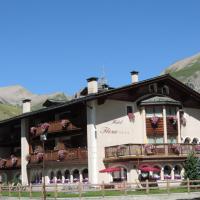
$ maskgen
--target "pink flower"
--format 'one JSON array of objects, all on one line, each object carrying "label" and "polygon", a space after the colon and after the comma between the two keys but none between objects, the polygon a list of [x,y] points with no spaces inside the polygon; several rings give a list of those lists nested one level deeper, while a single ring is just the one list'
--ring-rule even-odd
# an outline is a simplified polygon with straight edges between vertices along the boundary
[{"label": "pink flower", "polygon": [[30,131],[34,136],[36,134],[37,128],[35,127],[31,127],[30,130]]},{"label": "pink flower", "polygon": [[43,133],[47,132],[50,126],[50,124],[49,123],[45,123],[41,125],[41,128]]},{"label": "pink flower", "polygon": [[61,122],[62,127],[65,128],[69,125],[70,121],[66,119],[63,119]]},{"label": "pink flower", "polygon": [[155,128],[156,128],[158,124],[159,120],[159,118],[160,117],[155,116],[151,117],[151,123],[154,129]]}]

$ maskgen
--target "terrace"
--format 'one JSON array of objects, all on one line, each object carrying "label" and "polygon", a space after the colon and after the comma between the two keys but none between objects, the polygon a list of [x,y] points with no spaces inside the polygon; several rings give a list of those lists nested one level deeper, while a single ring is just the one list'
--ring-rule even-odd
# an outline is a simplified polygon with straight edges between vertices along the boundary
[{"label": "terrace", "polygon": [[105,147],[105,157],[104,161],[107,161],[115,159],[132,158],[143,158],[168,157],[185,157],[192,151],[197,152],[195,153],[200,154],[200,145],[196,144],[146,144],[126,144],[124,145],[119,145],[115,146]]}]

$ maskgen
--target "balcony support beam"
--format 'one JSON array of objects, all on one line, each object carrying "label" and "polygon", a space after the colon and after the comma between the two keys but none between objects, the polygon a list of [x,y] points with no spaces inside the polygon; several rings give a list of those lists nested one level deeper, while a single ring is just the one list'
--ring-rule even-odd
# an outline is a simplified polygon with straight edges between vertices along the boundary
[{"label": "balcony support beam", "polygon": [[29,130],[28,129],[29,125],[28,123],[28,119],[22,119],[21,122],[21,177],[22,185],[28,185],[28,178],[27,167],[28,161],[27,163],[26,157],[29,153],[28,135]]}]

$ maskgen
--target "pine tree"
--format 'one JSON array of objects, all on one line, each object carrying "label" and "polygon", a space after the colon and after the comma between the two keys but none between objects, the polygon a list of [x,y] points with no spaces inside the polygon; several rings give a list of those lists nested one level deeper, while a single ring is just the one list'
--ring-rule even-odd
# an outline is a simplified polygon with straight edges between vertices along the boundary
[{"label": "pine tree", "polygon": [[189,178],[191,180],[195,180],[200,179],[200,159],[197,158],[195,152],[191,152],[188,156],[185,163],[185,175],[184,173],[185,179]]}]

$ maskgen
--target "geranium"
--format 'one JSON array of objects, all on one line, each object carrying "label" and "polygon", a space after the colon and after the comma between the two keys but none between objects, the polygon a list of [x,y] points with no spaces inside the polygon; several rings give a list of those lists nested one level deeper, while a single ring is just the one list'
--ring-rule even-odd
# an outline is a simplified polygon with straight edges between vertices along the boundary
[{"label": "geranium", "polygon": [[174,178],[177,179],[181,179],[181,175],[177,174],[175,174]]},{"label": "geranium", "polygon": [[18,158],[16,156],[12,155],[11,156],[11,160],[12,166],[15,166],[17,164]]},{"label": "geranium", "polygon": [[64,150],[59,150],[58,153],[58,160],[62,161],[63,159],[64,161],[66,151]]},{"label": "geranium", "polygon": [[151,125],[154,127],[152,128],[156,128],[158,124],[159,120],[159,117],[155,116],[151,117]]},{"label": "geranium", "polygon": [[186,126],[186,119],[183,115],[180,119],[181,124],[184,126]]},{"label": "geranium", "polygon": [[128,113],[128,116],[130,121],[134,121],[135,120],[135,116],[134,113]]},{"label": "geranium", "polygon": [[177,117],[175,116],[171,116],[170,115],[169,120],[172,124],[172,125],[176,125],[177,123]]},{"label": "geranium", "polygon": [[172,148],[174,152],[174,153],[179,154],[181,153],[181,148],[180,144],[172,144]]},{"label": "geranium", "polygon": [[0,168],[5,168],[6,166],[7,160],[5,159],[0,159]]},{"label": "geranium", "polygon": [[61,122],[62,127],[65,128],[69,125],[70,121],[66,119],[63,119]]},{"label": "geranium", "polygon": [[48,123],[43,123],[41,126],[42,131],[43,133],[47,132],[50,126],[50,124]]},{"label": "geranium", "polygon": [[37,153],[36,158],[38,162],[41,162],[44,158],[44,153]]},{"label": "geranium", "polygon": [[30,130],[31,134],[34,135],[36,134],[37,128],[35,127],[31,127]]},{"label": "geranium", "polygon": [[167,174],[165,176],[164,174],[164,179],[171,179],[171,176]]}]

